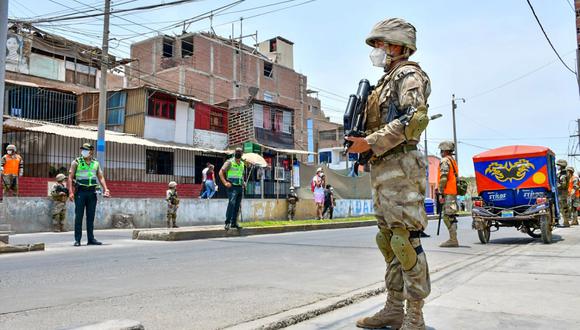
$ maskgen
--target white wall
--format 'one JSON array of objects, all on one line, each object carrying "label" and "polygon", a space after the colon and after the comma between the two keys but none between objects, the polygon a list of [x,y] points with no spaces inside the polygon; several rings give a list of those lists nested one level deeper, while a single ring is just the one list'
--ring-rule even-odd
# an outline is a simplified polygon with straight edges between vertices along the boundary
[{"label": "white wall", "polygon": [[193,109],[189,108],[189,103],[177,100],[176,107],[175,130],[174,141],[178,143],[189,144],[193,143],[193,118],[194,114]]},{"label": "white wall", "polygon": [[29,70],[31,75],[33,75],[56,80],[65,81],[65,61],[33,53],[30,53],[30,59]]},{"label": "white wall", "polygon": [[223,150],[227,148],[228,144],[228,135],[224,133],[198,129],[194,129],[192,134],[193,140],[193,145],[197,147],[216,149]]},{"label": "white wall", "polygon": [[155,139],[163,141],[174,141],[175,137],[176,122],[175,120],[163,119],[149,116],[145,116],[144,137],[150,139]]}]

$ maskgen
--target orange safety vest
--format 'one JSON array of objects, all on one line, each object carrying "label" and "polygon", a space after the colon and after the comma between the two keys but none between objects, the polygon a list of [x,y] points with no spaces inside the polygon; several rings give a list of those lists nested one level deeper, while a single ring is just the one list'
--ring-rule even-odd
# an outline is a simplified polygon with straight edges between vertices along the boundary
[{"label": "orange safety vest", "polygon": [[20,166],[21,158],[19,155],[6,155],[5,159],[5,163],[3,167],[4,171],[3,170],[3,174],[10,175],[18,175]]},{"label": "orange safety vest", "polygon": [[[457,181],[456,174],[457,164],[455,160],[451,157],[450,156],[443,158],[446,159],[450,162],[450,169],[447,178],[447,182],[445,187],[444,188],[443,194],[448,195],[457,195]],[[438,172],[438,184],[439,186],[439,181],[441,177],[441,168],[439,165]]]},{"label": "orange safety vest", "polygon": [[[571,194],[574,189],[574,181],[577,180],[578,180],[578,176],[575,175],[571,176],[571,177],[569,181],[568,188],[568,194]],[[575,197],[578,198],[580,198],[580,189],[577,189],[575,193]]]}]

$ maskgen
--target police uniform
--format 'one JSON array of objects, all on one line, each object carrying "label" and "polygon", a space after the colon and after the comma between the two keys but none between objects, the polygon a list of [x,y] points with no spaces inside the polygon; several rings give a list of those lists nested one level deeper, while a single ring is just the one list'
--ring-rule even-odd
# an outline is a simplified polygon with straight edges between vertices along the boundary
[{"label": "police uniform", "polygon": [[297,194],[294,189],[291,189],[287,197],[288,209],[287,213],[288,219],[290,221],[294,220],[295,216],[296,205],[299,199]]},{"label": "police uniform", "polygon": [[[430,80],[417,63],[404,60],[391,67],[387,62],[386,73],[378,82],[368,99],[366,109],[366,139],[374,154],[371,164],[371,179],[374,207],[379,229],[376,237],[376,241],[387,265],[385,280],[388,294],[385,307],[373,316],[363,318],[357,321],[357,326],[367,328],[379,328],[388,326],[406,329],[425,329],[422,312],[423,301],[429,294],[431,289],[427,259],[420,242],[420,232],[427,227],[427,218],[424,207],[426,162],[422,153],[418,151],[416,146],[428,120],[426,112],[427,99],[430,93]],[[415,50],[415,27],[401,19],[387,19],[376,24],[366,42],[374,48],[374,40],[382,40],[386,43],[405,46],[406,55],[410,56]],[[404,124],[403,118],[413,110],[415,111],[407,125]],[[406,299],[406,313],[402,310]]]},{"label": "police uniform", "polygon": [[11,150],[12,151],[11,155],[10,153],[5,154],[1,159],[0,163],[2,175],[3,189],[3,193],[5,197],[10,196],[18,196],[18,177],[23,175],[23,160],[21,156],[16,153],[16,147],[12,145],[7,146],[7,151]]},{"label": "police uniform", "polygon": [[[88,241],[87,245],[100,245],[101,243],[95,239],[93,231],[97,202],[97,195],[96,190],[98,186],[98,176],[102,174],[99,162],[91,157],[86,159],[81,156],[75,159],[71,164],[70,172],[73,176],[74,180],[75,225],[74,236],[75,234],[75,246],[79,246],[82,236],[82,222],[86,211],[86,228]],[[94,150],[90,144],[86,143],[80,148],[83,150]]]},{"label": "police uniform", "polygon": [[226,215],[225,225],[227,230],[230,226],[233,228],[239,228],[237,221],[243,193],[243,179],[245,166],[243,160],[232,158],[224,163],[222,170],[226,175],[226,180],[231,183],[231,187],[227,188],[228,204]]},{"label": "police uniform", "polygon": [[570,178],[566,170],[567,164],[565,160],[561,159],[556,162],[559,168],[558,178],[557,176],[558,184],[557,188],[558,194],[558,204],[562,220],[562,225],[565,227],[569,227],[569,217],[568,196],[568,189]]},{"label": "police uniform", "polygon": [[574,169],[570,167],[568,171],[570,175],[568,186],[568,212],[570,219],[570,225],[578,225],[578,213],[577,209],[580,204],[580,178],[574,173]]},{"label": "police uniform", "polygon": [[64,224],[66,220],[66,202],[68,198],[68,190],[63,182],[66,178],[62,173],[56,176],[57,182],[52,188],[50,192],[51,199],[53,200],[52,210],[52,214],[53,230],[56,232],[64,232]]},{"label": "police uniform", "polygon": [[167,228],[179,228],[176,224],[176,215],[179,203],[178,195],[176,189],[176,182],[169,182],[169,188],[166,192],[167,210]]},{"label": "police uniform", "polygon": [[451,154],[456,149],[452,141],[444,141],[438,146],[443,152],[448,151],[450,153],[442,157],[438,171],[439,191],[443,193],[444,201],[442,207],[443,219],[449,233],[449,240],[440,244],[440,247],[458,247],[459,245],[457,237],[457,214],[458,210],[457,203],[457,184],[458,170],[457,163]]}]

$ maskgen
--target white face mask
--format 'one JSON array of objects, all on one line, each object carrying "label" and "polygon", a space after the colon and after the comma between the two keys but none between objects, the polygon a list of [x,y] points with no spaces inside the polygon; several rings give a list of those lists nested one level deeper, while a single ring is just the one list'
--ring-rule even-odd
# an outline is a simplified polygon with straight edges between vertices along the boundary
[{"label": "white face mask", "polygon": [[8,150],[7,152],[8,154],[12,154],[13,152],[13,150]]},{"label": "white face mask", "polygon": [[88,150],[82,150],[81,153],[82,157],[85,158],[89,157],[90,153],[90,151]]},{"label": "white face mask", "polygon": [[382,48],[373,48],[369,56],[373,65],[374,66],[383,68],[386,67],[387,63],[387,55],[386,51]]}]

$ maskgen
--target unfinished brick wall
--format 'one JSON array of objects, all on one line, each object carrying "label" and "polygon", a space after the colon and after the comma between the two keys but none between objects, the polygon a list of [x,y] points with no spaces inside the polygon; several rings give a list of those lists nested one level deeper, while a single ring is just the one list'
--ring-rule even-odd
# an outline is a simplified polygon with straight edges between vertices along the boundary
[{"label": "unfinished brick wall", "polygon": [[230,109],[228,118],[229,134],[229,146],[238,146],[247,141],[254,141],[255,137],[253,121],[253,109],[247,106],[246,107],[234,108]]}]

